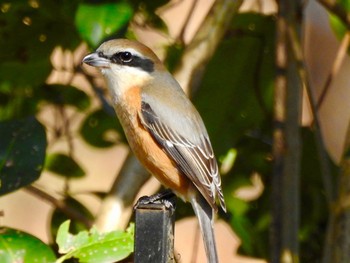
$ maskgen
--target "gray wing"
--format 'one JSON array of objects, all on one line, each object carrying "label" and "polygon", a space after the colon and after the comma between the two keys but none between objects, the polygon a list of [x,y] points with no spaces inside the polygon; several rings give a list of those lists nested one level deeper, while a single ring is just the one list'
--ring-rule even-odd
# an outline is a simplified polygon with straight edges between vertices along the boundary
[{"label": "gray wing", "polygon": [[[197,137],[196,143],[191,142],[177,131],[173,129],[162,120],[159,113],[158,115],[148,102],[142,101],[141,108],[141,122],[146,127],[158,144],[162,146],[163,150],[174,160],[178,167],[194,184],[213,209],[217,210],[216,199],[217,195],[219,198],[220,204],[225,212],[226,208],[221,187],[221,179],[218,171],[218,167],[208,136],[205,131],[201,134],[195,134]],[[189,125],[185,122],[181,124],[181,118],[177,117],[178,126],[181,130],[181,125]],[[195,128],[193,132],[197,132]]]}]

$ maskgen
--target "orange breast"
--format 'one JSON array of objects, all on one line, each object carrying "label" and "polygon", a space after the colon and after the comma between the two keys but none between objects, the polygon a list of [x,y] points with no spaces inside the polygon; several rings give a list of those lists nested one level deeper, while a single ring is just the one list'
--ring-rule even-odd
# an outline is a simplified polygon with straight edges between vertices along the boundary
[{"label": "orange breast", "polygon": [[120,100],[120,101],[115,107],[119,119],[122,125],[130,146],[133,152],[150,173],[151,173],[165,186],[172,189],[177,194],[186,199],[187,194],[190,189],[191,183],[188,178],[179,171],[174,163],[155,141],[147,130],[142,125],[138,116],[141,108],[141,97],[140,88],[135,87],[129,89]]}]

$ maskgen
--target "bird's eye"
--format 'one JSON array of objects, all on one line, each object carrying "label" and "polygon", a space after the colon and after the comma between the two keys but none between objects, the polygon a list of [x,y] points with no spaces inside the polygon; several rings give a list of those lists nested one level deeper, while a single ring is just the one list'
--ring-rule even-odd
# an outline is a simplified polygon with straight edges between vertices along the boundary
[{"label": "bird's eye", "polygon": [[122,62],[126,63],[131,62],[133,57],[131,53],[129,52],[120,52],[118,55],[118,56]]}]

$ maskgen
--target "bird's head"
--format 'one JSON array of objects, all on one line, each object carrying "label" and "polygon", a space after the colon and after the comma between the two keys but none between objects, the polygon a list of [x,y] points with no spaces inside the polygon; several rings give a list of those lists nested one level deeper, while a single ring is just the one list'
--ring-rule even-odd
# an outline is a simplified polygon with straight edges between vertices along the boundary
[{"label": "bird's head", "polygon": [[88,55],[83,58],[82,62],[94,67],[99,68],[104,76],[105,76],[110,87],[115,94],[116,89],[122,89],[129,88],[130,85],[134,85],[141,86],[153,79],[155,75],[160,72],[166,71],[162,63],[152,50],[138,42],[125,39],[115,39],[103,43],[95,52]]}]

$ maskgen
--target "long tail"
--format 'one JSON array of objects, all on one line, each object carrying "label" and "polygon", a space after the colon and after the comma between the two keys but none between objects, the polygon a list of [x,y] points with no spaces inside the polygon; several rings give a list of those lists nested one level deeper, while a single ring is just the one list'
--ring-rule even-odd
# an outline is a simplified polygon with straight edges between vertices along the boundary
[{"label": "long tail", "polygon": [[213,227],[213,215],[214,211],[201,194],[198,193],[192,197],[190,201],[196,215],[198,219],[201,231],[204,244],[207,257],[208,263],[218,263],[218,259],[216,247],[214,234]]}]

